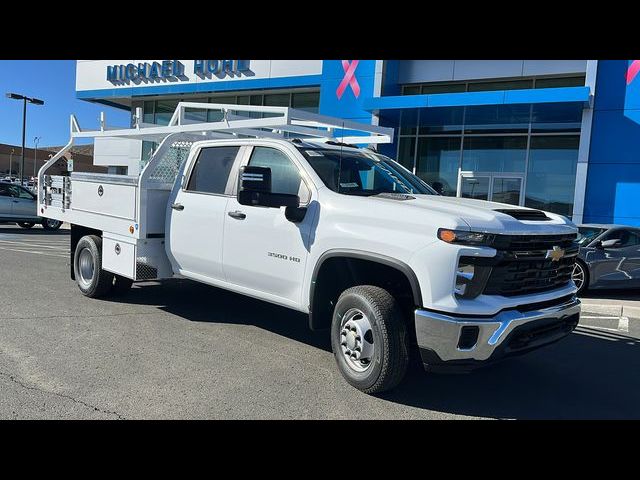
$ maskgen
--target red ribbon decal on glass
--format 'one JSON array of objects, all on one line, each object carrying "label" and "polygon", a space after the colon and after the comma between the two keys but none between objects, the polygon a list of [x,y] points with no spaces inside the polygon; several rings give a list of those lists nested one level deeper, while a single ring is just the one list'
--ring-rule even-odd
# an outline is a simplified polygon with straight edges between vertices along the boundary
[{"label": "red ribbon decal on glass", "polygon": [[350,86],[356,98],[358,98],[360,91],[360,87],[357,80],[355,76],[355,71],[358,65],[359,60],[353,60],[350,62],[347,60],[341,60],[342,66],[345,73],[343,78],[338,87],[336,93],[338,100],[340,100],[346,90],[347,86]]},{"label": "red ribbon decal on glass", "polygon": [[626,82],[628,86],[634,79],[640,71],[640,60],[633,60],[629,67],[627,71],[626,78]]}]

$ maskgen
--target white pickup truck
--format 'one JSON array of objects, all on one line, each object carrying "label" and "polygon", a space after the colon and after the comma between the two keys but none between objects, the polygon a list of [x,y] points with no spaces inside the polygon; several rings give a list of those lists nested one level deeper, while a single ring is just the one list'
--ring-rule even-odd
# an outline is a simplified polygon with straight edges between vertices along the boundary
[{"label": "white pickup truck", "polygon": [[[389,390],[401,381],[412,357],[432,371],[465,371],[554,342],[568,335],[579,322],[580,305],[571,276],[577,253],[575,225],[560,215],[497,203],[442,196],[396,162],[369,149],[349,145],[392,142],[393,130],[283,108],[180,103],[168,126],[136,124],[134,128],[82,131],[72,116],[70,143],[39,170],[39,215],[71,223],[71,274],[83,294],[91,298],[119,293],[138,281],[180,276],[250,296],[307,313],[311,330],[328,330],[337,364],[346,381],[367,394]],[[159,146],[139,176],[75,173],[68,177],[47,176],[46,171],[80,137],[112,137],[156,140]],[[187,109],[214,110],[221,115],[216,121],[188,121]]]}]

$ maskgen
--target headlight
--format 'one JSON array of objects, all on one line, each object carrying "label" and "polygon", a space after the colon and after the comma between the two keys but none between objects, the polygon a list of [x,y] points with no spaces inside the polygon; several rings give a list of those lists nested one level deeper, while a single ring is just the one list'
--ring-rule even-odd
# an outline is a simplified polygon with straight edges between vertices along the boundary
[{"label": "headlight", "polygon": [[486,233],[457,230],[454,230],[439,228],[437,235],[440,240],[453,244],[459,244],[477,246],[489,246],[494,241],[495,235]]}]

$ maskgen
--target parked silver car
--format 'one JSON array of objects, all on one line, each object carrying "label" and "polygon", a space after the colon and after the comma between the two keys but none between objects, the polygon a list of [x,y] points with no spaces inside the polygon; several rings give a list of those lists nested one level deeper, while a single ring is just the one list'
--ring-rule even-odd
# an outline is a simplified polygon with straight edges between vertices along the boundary
[{"label": "parked silver car", "polygon": [[588,289],[618,289],[635,288],[640,289],[640,228],[628,226],[608,224],[586,224],[578,226],[579,233],[578,242],[580,247],[577,261],[573,273],[573,279],[580,293]]},{"label": "parked silver car", "polygon": [[27,229],[32,228],[36,223],[41,224],[46,230],[55,230],[61,227],[61,222],[57,220],[40,217],[37,213],[37,196],[26,188],[16,184],[5,182],[0,182],[0,223],[16,223],[21,227]]}]

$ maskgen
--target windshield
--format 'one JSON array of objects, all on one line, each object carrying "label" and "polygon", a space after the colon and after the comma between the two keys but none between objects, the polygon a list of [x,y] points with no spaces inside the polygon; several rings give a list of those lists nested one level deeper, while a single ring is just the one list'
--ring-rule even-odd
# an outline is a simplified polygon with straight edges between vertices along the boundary
[{"label": "windshield", "polygon": [[580,246],[585,246],[592,242],[594,239],[606,231],[607,230],[603,228],[591,227],[578,227],[578,234],[577,241]]},{"label": "windshield", "polygon": [[385,193],[398,194],[423,194],[438,195],[435,191],[419,178],[388,157],[367,151],[343,151],[336,149],[314,149],[299,147],[306,159],[328,188],[338,193],[350,195],[371,196]]}]

